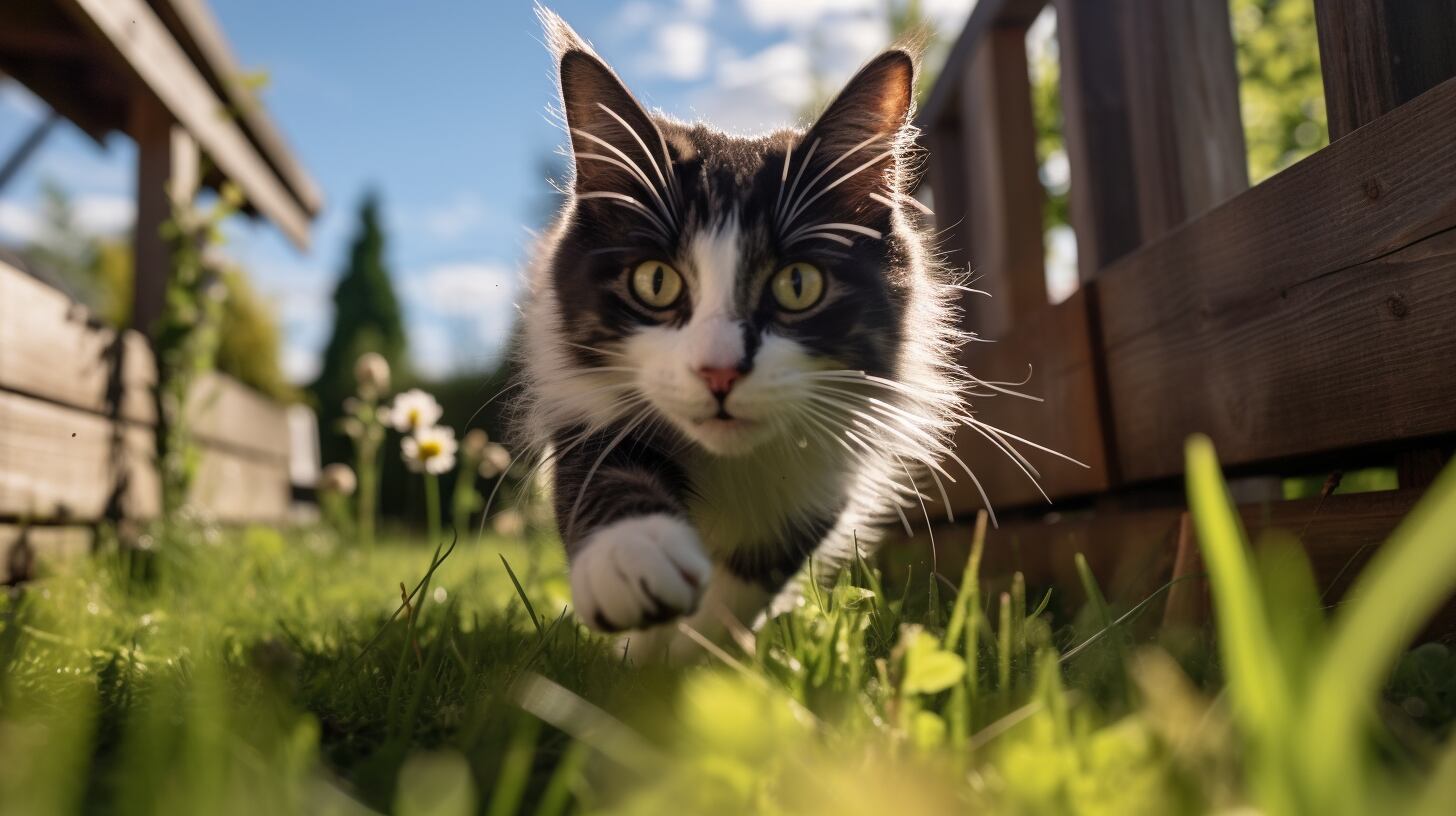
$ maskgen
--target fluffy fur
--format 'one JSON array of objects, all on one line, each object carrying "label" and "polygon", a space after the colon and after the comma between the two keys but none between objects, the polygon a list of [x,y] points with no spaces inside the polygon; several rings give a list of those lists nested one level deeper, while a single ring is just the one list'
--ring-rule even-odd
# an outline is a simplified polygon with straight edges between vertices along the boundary
[{"label": "fluffy fur", "polygon": [[[558,525],[570,559],[575,607],[582,620],[603,631],[636,632],[634,652],[672,648],[678,618],[713,638],[736,620],[749,625],[797,575],[829,576],[860,548],[872,546],[882,525],[912,512],[928,519],[948,479],[975,478],[949,445],[956,426],[968,423],[1019,459],[1001,433],[980,425],[961,402],[965,393],[1002,387],[973,380],[956,365],[961,288],[935,260],[906,189],[914,168],[912,113],[914,57],[891,49],[866,65],[812,127],[741,138],[646,111],[583,40],[553,13],[540,13],[558,66],[563,120],[570,135],[574,172],[564,210],[542,239],[532,267],[520,354],[525,396],[517,405],[521,426],[551,472]],[[796,314],[777,307],[768,289],[774,275],[790,263],[811,263],[825,275],[825,294],[813,307]],[[655,260],[678,271],[684,292],[671,307],[653,310],[632,294],[632,269]],[[736,379],[724,397],[708,372],[731,372]]]}]

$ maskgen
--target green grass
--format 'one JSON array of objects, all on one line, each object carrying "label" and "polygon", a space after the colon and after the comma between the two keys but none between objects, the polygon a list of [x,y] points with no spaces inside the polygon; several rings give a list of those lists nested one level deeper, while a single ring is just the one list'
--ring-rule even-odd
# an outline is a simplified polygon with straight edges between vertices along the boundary
[{"label": "green grass", "polygon": [[1250,806],[1272,813],[1443,812],[1456,795],[1456,759],[1449,728],[1456,711],[1456,658],[1441,644],[1405,651],[1421,624],[1456,584],[1456,469],[1449,472],[1359,579],[1352,598],[1326,621],[1302,558],[1286,541],[1247,546],[1206,440],[1189,446],[1189,494],[1212,580],[1219,633],[1216,649],[1157,644],[1138,622],[1157,600],[1106,598],[1085,560],[1076,561],[1088,608],[1066,622],[1048,612],[1084,598],[1049,600],[1015,575],[1006,592],[986,594],[977,536],[957,590],[912,575],[903,587],[884,587],[873,564],[855,563],[832,587],[808,592],[799,608],[688,668],[634,667],[571,619],[559,547],[552,541],[470,541],[437,550],[407,541],[385,541],[366,554],[316,533],[194,531],[182,544],[127,556],[102,555],[20,590],[0,607],[0,810],[9,813],[785,813],[1194,813]]}]

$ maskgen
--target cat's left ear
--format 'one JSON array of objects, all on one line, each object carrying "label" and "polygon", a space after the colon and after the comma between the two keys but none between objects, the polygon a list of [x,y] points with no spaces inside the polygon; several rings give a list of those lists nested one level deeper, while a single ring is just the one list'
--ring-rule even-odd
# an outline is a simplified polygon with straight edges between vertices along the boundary
[{"label": "cat's left ear", "polygon": [[916,63],[915,57],[907,50],[897,48],[882,53],[864,66],[845,86],[824,111],[800,143],[805,148],[818,142],[812,160],[814,164],[832,162],[852,152],[855,156],[839,165],[847,172],[865,162],[878,160],[855,176],[844,180],[853,187],[896,187],[899,183],[897,172],[899,155],[911,145]]}]

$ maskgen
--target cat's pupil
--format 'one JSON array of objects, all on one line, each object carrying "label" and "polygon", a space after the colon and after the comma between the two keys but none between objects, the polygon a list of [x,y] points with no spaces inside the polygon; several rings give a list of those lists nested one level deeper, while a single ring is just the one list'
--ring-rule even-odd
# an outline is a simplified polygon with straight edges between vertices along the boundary
[{"label": "cat's pupil", "polygon": [[791,268],[791,283],[795,296],[797,297],[802,295],[802,274],[798,265]]},{"label": "cat's pupil", "polygon": [[661,265],[656,265],[654,269],[652,281],[652,291],[655,296],[661,294],[664,278],[664,272]]}]

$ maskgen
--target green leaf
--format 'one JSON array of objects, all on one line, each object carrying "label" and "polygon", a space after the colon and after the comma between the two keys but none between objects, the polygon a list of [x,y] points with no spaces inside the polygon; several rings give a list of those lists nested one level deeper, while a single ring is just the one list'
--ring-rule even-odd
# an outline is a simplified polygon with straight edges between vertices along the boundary
[{"label": "green leaf", "polygon": [[961,680],[966,670],[965,661],[958,655],[941,649],[939,642],[932,636],[917,629],[907,629],[905,636],[908,640],[905,657],[902,691],[908,694],[933,694],[945,690]]}]

